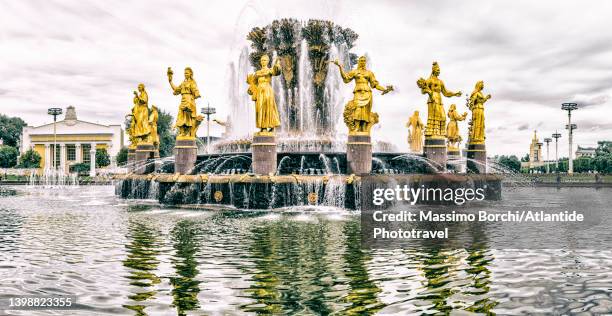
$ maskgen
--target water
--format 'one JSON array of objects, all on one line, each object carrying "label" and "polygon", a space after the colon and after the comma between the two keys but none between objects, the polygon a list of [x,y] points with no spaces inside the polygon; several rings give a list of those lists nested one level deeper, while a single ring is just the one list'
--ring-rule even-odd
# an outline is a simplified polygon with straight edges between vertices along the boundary
[{"label": "water", "polygon": [[[532,313],[610,313],[612,306],[612,251],[572,249],[571,241],[562,249],[540,250],[502,250],[498,249],[466,250],[365,250],[360,247],[360,223],[358,214],[339,209],[303,206],[274,211],[200,210],[168,209],[150,201],[123,200],[116,198],[111,186],[80,186],[78,195],[71,191],[18,187],[19,195],[0,197],[0,298],[21,294],[75,294],[82,309],[70,315],[154,315],[337,314],[341,315],[381,313],[398,315],[461,312],[511,314]],[[612,198],[611,189],[590,189],[518,188],[504,194],[504,201],[490,202],[496,208],[564,206],[570,196],[584,196],[585,205],[610,205]],[[49,315],[40,311],[11,312],[0,310],[0,315]],[[496,238],[496,232],[489,232],[489,238]]]}]

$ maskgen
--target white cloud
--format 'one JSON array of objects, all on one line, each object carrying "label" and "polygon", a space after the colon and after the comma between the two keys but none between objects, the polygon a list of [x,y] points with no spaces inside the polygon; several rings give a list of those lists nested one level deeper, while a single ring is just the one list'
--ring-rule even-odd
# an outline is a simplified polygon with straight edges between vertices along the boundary
[{"label": "white cloud", "polygon": [[[612,117],[610,112],[612,89],[612,34],[608,17],[612,4],[608,1],[590,1],[588,6],[578,2],[534,1],[438,1],[434,2],[398,1],[161,1],[134,2],[118,1],[4,1],[0,4],[0,71],[3,75],[0,90],[0,113],[22,117],[33,126],[50,120],[45,114],[47,107],[75,105],[81,119],[119,124],[131,106],[132,92],[140,81],[147,85],[151,102],[174,114],[179,100],[170,93],[165,74],[168,65],[178,70],[187,65],[192,67],[203,95],[200,107],[208,102],[217,107],[220,117],[227,115],[227,64],[237,60],[240,49],[248,44],[245,38],[250,27],[266,25],[274,19],[283,17],[331,19],[341,25],[352,29],[360,35],[353,52],[370,55],[372,68],[382,84],[392,84],[399,89],[393,95],[375,96],[375,110],[381,115],[381,125],[376,136],[405,146],[405,121],[415,108],[426,114],[425,100],[416,87],[416,79],[429,75],[431,62],[436,59],[442,67],[441,77],[450,89],[470,93],[476,81],[482,79],[493,98],[486,104],[487,142],[490,154],[514,153],[520,155],[526,154],[533,129],[546,136],[556,129],[564,133],[559,151],[567,152],[565,127],[567,115],[559,109],[562,102],[577,101],[586,107],[575,112],[573,116],[578,127],[575,138],[576,144],[593,145],[597,140],[612,138]],[[455,102],[463,112],[465,99],[461,97],[444,100],[447,106]]]}]

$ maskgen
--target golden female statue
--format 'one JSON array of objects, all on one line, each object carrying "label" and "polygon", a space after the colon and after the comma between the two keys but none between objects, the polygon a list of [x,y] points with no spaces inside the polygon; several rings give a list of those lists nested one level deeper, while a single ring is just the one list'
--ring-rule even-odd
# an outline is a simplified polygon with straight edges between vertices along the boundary
[{"label": "golden female statue", "polygon": [[440,68],[437,62],[434,62],[432,66],[432,72],[429,78],[427,79],[420,78],[417,82],[417,86],[421,89],[422,94],[428,94],[428,113],[427,124],[425,132],[426,136],[442,137],[445,136],[446,122],[446,113],[442,101],[441,94],[446,97],[461,96],[462,92],[452,92],[447,90],[443,81],[438,78],[440,74]]},{"label": "golden female statue", "polygon": [[156,106],[152,105],[148,121],[150,126],[151,131],[150,136],[151,134],[151,141],[157,150],[159,150],[159,139],[157,123],[158,123],[158,110]]},{"label": "golden female statue", "polygon": [[186,67],[184,73],[185,79],[179,86],[175,86],[172,81],[173,77],[173,72],[169,66],[167,73],[168,79],[174,95],[181,95],[181,101],[175,126],[178,130],[177,138],[190,139],[195,138],[197,130],[203,118],[203,116],[197,114],[195,99],[199,98],[200,94],[195,81],[193,78],[193,72],[190,67]]},{"label": "golden female statue", "polygon": [[361,56],[358,60],[358,64],[356,69],[350,70],[347,74],[338,60],[332,62],[338,66],[339,70],[344,82],[348,84],[351,80],[355,80],[355,87],[353,91],[353,100],[349,101],[345,107],[344,112],[344,119],[349,129],[349,133],[365,133],[369,134],[371,127],[378,122],[378,115],[372,112],[372,88],[382,91],[383,95],[393,90],[393,86],[382,87],[375,77],[374,73],[366,68],[366,60],[365,56]]},{"label": "golden female statue", "polygon": [[464,114],[459,114],[456,109],[456,105],[452,104],[449,109],[448,114],[449,122],[447,126],[446,132],[446,136],[448,140],[448,148],[458,149],[460,143],[462,139],[459,134],[458,121],[463,121],[467,116],[467,112],[462,113]]},{"label": "golden female statue", "polygon": [[249,84],[248,93],[253,101],[255,101],[256,113],[256,127],[260,129],[260,133],[269,132],[273,132],[276,127],[280,126],[280,119],[271,82],[272,76],[276,76],[280,75],[281,71],[280,65],[278,59],[274,61],[272,68],[269,68],[269,57],[264,54],[260,59],[260,69],[254,73],[247,76],[247,83]]},{"label": "golden female statue", "polygon": [[[406,125],[407,128],[409,128],[408,135],[408,142],[410,146],[411,152],[415,152],[418,153],[422,152],[423,148],[423,129],[424,125],[420,119],[419,115],[419,111],[414,111],[413,115],[409,119],[408,123]],[[412,130],[409,129],[412,128]]]},{"label": "golden female statue", "polygon": [[132,132],[135,138],[137,138],[139,142],[150,142],[149,137],[150,131],[148,119],[149,114],[148,101],[148,95],[145,89],[144,84],[140,83],[138,86],[138,91],[134,91],[134,106],[132,110],[133,119],[132,120]]},{"label": "golden female statue", "polygon": [[482,92],[484,85],[483,81],[478,81],[475,86],[475,88],[471,95],[468,104],[468,108],[472,111],[472,116],[470,122],[470,126],[469,143],[476,144],[480,144],[484,143],[485,139],[484,105],[484,103],[490,99],[491,95],[489,94],[485,96]]}]

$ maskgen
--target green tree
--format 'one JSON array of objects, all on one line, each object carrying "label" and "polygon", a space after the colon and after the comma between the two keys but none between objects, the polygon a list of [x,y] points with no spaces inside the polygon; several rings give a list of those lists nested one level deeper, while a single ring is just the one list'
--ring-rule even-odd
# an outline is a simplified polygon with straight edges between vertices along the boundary
[{"label": "green tree", "polygon": [[509,156],[501,155],[503,156],[496,157],[496,159],[498,163],[515,172],[520,172],[521,168],[521,161],[514,155]]},{"label": "green tree", "polygon": [[80,175],[85,175],[89,173],[90,169],[90,164],[88,163],[78,163],[70,166],[70,172],[73,173],[77,173]]},{"label": "green tree", "polygon": [[14,117],[9,117],[5,115],[0,114],[0,139],[2,139],[5,145],[16,147],[19,141],[23,128],[28,125],[20,118]]},{"label": "green tree", "polygon": [[104,167],[110,165],[110,157],[106,149],[96,149],[96,167]]},{"label": "green tree", "polygon": [[175,144],[175,135],[172,131],[172,127],[174,119],[169,113],[162,110],[160,110],[158,114],[158,132],[160,140],[160,146],[159,150],[160,154],[160,157],[167,157],[173,155],[173,151]]},{"label": "green tree", "polygon": [[38,152],[32,149],[28,149],[24,154],[19,157],[19,162],[17,166],[19,168],[40,168],[41,158],[41,157]]},{"label": "green tree", "polygon": [[530,160],[529,154],[527,154],[523,157],[522,157],[520,161],[523,162],[529,162]]},{"label": "green tree", "polygon": [[14,167],[17,163],[17,159],[19,155],[19,151],[14,147],[10,146],[0,146],[0,168],[10,168]]},{"label": "green tree", "polygon": [[128,148],[126,147],[122,147],[118,153],[116,157],[116,161],[118,165],[122,165],[126,163],[128,158]]}]

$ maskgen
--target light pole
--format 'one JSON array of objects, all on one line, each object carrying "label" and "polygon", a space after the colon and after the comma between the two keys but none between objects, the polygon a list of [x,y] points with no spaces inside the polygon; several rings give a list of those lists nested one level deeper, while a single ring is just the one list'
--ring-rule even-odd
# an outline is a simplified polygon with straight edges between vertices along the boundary
[{"label": "light pole", "polygon": [[210,107],[209,103],[206,105],[208,106],[201,109],[201,113],[202,113],[207,116],[207,137],[206,152],[210,154],[210,116],[216,113],[216,109],[214,107]]},{"label": "light pole", "polygon": [[49,108],[48,110],[48,114],[53,116],[54,121],[53,125],[54,137],[54,142],[52,158],[52,164],[53,168],[56,168],[56,159],[57,143],[56,126],[57,116],[62,114],[62,109],[60,108]]},{"label": "light pole", "polygon": [[572,152],[573,148],[572,143],[573,137],[573,130],[576,129],[576,125],[571,123],[571,111],[576,110],[578,107],[577,103],[562,103],[562,110],[568,111],[568,123],[566,126],[566,130],[567,128],[569,132],[568,136],[569,140],[569,152],[568,161],[569,165],[568,170],[568,174],[572,174],[573,172],[573,165]]},{"label": "light pole", "polygon": [[552,136],[555,140],[555,159],[556,163],[555,166],[557,174],[559,172],[558,169],[558,140],[561,136],[561,134],[556,131],[552,135]]},{"label": "light pole", "polygon": [[546,155],[546,172],[547,174],[550,173],[549,166],[549,143],[553,140],[550,138],[544,138],[544,142],[546,143],[547,154]]}]

